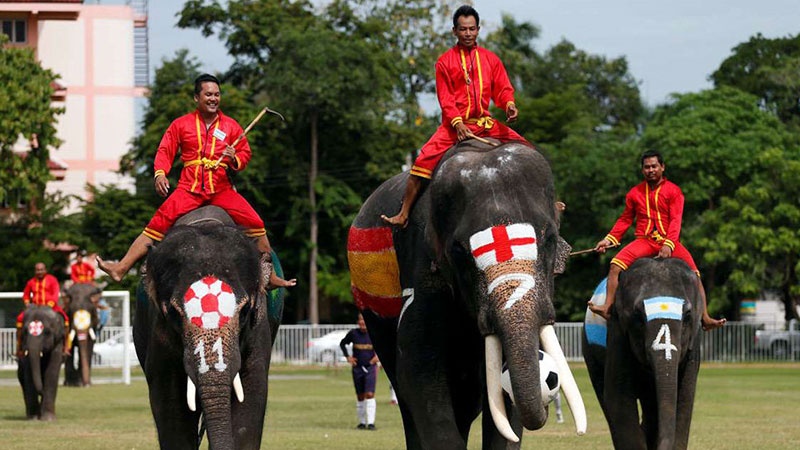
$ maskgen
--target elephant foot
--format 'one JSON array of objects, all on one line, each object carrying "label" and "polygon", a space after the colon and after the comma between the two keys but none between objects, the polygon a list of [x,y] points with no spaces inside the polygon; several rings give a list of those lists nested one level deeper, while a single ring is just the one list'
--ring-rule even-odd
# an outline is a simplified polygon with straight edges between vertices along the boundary
[{"label": "elephant foot", "polygon": [[57,419],[56,418],[55,414],[51,413],[46,413],[48,414],[43,414],[39,419],[39,420],[49,422],[55,421]]},{"label": "elephant foot", "polygon": [[728,320],[724,318],[722,319],[715,319],[708,315],[704,315],[702,322],[702,326],[704,331],[710,331],[721,327],[725,325]]}]

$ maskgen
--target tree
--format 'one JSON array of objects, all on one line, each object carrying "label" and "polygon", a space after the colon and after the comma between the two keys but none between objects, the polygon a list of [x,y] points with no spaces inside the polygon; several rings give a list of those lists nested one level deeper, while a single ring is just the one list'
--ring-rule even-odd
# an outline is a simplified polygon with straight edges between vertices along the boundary
[{"label": "tree", "polygon": [[[59,114],[63,113],[63,109],[52,106],[53,85],[58,77],[49,70],[43,68],[36,60],[32,49],[5,46],[6,36],[0,34],[0,83],[3,87],[3,102],[0,102],[0,199],[7,201],[12,208],[16,208],[18,201],[31,202],[30,209],[33,212],[42,207],[46,182],[52,178],[48,166],[50,148],[59,146],[60,142],[56,136],[55,123]],[[31,141],[30,151],[24,155],[14,152],[15,147],[22,137]]]},{"label": "tree", "polygon": [[710,77],[716,87],[726,86],[735,87],[758,97],[762,107],[775,113],[782,122],[789,124],[796,128],[800,126],[800,34],[782,38],[768,39],[759,33],[748,41],[733,48],[733,54],[723,61],[720,66]]}]

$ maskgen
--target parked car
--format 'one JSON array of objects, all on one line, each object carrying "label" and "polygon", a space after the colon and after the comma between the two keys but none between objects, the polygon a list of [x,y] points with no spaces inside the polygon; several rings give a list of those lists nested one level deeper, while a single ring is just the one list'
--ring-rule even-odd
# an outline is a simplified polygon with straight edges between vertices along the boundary
[{"label": "parked car", "polygon": [[755,334],[755,349],[757,350],[770,352],[774,358],[781,359],[785,359],[794,354],[795,356],[800,355],[800,324],[795,318],[789,321],[787,330],[777,331],[757,330]]},{"label": "parked car", "polygon": [[[103,366],[122,367],[124,359],[123,358],[124,346],[123,342],[124,336],[122,332],[113,335],[104,341],[95,344],[93,351],[93,364],[97,366]],[[130,350],[130,365],[140,365],[131,339]]]},{"label": "parked car", "polygon": [[[317,338],[310,339],[307,344],[308,355],[311,362],[319,362],[329,364],[336,362],[346,362],[346,359],[339,345],[341,341],[350,330],[338,330],[326,334]],[[352,344],[347,345],[349,354],[352,354]]]}]

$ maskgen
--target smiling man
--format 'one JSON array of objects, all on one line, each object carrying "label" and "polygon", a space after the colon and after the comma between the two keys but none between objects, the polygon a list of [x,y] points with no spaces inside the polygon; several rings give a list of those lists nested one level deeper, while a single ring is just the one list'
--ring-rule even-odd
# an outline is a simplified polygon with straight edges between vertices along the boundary
[{"label": "smiling man", "polygon": [[522,141],[529,145],[525,139],[513,130],[491,117],[489,110],[490,100],[505,111],[509,123],[517,120],[518,112],[514,99],[514,91],[504,66],[496,54],[476,44],[480,29],[480,16],[472,6],[464,5],[457,9],[453,17],[453,33],[458,43],[440,56],[435,66],[437,95],[442,113],[442,122],[434,134],[422,148],[411,169],[400,212],[393,217],[381,216],[389,224],[405,227],[411,208],[419,194],[424,182],[430,180],[436,166],[448,149],[458,142],[474,137],[491,137],[503,141]]},{"label": "smiling man", "polygon": [[[237,224],[243,227],[246,235],[257,239],[258,248],[264,254],[269,255],[271,250],[263,221],[248,202],[232,186],[226,170],[242,171],[251,159],[251,150],[246,137],[240,140],[234,149],[230,144],[243,134],[243,129],[235,120],[223,114],[220,109],[221,97],[218,78],[204,73],[196,79],[194,85],[194,100],[197,106],[196,110],[173,121],[162,138],[155,157],[154,168],[154,186],[157,193],[166,198],[144,230],[131,245],[123,259],[118,262],[109,262],[97,257],[98,267],[119,282],[137,260],[146,255],[148,247],[157,241],[161,241],[167,231],[179,217],[203,205],[215,205],[225,210]],[[170,183],[167,177],[179,150],[183,166],[176,189],[169,195]],[[269,284],[275,287],[290,287],[296,284],[295,280],[282,280],[271,269]],[[216,164],[221,155],[221,164]]]},{"label": "smiling man", "polygon": [[[648,150],[641,156],[641,170],[644,178],[643,182],[635,186],[627,193],[624,211],[606,237],[597,243],[595,249],[599,253],[605,253],[607,248],[617,246],[629,227],[636,221],[634,241],[627,245],[612,259],[607,282],[605,305],[594,305],[590,300],[589,307],[591,311],[608,320],[611,308],[614,303],[620,272],[627,269],[636,259],[647,257],[669,258],[674,257],[683,260],[697,275],[697,280],[704,305],[706,301],[704,288],[700,279],[700,274],[690,253],[679,241],[684,203],[684,198],[680,187],[664,178],[665,164],[662,156],[658,151]],[[709,330],[725,325],[726,319],[717,320],[709,316],[706,305],[702,320],[704,329]]]}]

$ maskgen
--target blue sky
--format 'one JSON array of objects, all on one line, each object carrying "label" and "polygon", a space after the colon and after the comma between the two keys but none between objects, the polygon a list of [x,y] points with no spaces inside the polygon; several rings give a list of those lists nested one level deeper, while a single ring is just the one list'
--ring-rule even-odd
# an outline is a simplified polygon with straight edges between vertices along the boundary
[{"label": "blue sky", "polygon": [[[694,92],[711,87],[707,78],[731,52],[732,48],[759,32],[769,38],[800,34],[800,5],[796,0],[556,0],[477,0],[472,2],[481,15],[482,33],[500,25],[501,12],[513,13],[515,20],[531,22],[540,27],[542,35],[533,45],[542,52],[562,39],[571,40],[579,49],[612,58],[626,55],[632,75],[640,82],[640,90],[645,101],[652,105],[664,102],[671,92]],[[198,31],[176,29],[176,13],[182,8],[183,0],[152,0],[149,4],[151,71],[160,65],[162,59],[172,57],[179,48],[186,48],[204,64],[204,69],[210,72],[223,71],[231,62],[222,43],[213,38],[203,38]]]}]

